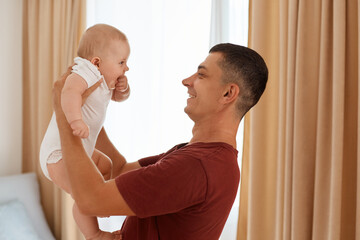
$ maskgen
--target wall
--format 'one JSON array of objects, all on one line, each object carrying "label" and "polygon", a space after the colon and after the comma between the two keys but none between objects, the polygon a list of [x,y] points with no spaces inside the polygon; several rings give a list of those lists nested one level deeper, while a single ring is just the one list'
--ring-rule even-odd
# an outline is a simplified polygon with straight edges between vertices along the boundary
[{"label": "wall", "polygon": [[1,24],[0,29],[1,34],[0,41],[0,50],[1,54],[0,61],[0,77],[0,137],[0,176],[21,173],[22,151],[22,0],[0,0],[0,20]]}]

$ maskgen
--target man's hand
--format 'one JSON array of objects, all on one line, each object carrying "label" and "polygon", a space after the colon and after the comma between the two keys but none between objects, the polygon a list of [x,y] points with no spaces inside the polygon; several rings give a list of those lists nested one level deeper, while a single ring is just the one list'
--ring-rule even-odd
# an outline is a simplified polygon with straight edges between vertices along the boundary
[{"label": "man's hand", "polygon": [[67,70],[58,80],[54,82],[53,89],[53,106],[56,113],[56,114],[62,112],[61,105],[61,93],[65,83],[66,79],[70,74],[72,69],[72,66],[69,66]]},{"label": "man's hand", "polygon": [[90,97],[91,93],[97,89],[103,81],[103,78],[102,78],[92,86],[85,91],[82,95],[82,105],[83,105],[88,97],[89,95]]},{"label": "man's hand", "polygon": [[[61,92],[64,86],[66,80],[69,75],[71,74],[72,66],[70,66],[64,74],[56,81],[55,82],[53,86],[53,106],[56,113],[56,114],[60,114],[62,112],[61,103]],[[82,96],[82,103],[83,105],[89,95],[102,83],[103,79],[101,79],[96,83],[85,91]]]}]

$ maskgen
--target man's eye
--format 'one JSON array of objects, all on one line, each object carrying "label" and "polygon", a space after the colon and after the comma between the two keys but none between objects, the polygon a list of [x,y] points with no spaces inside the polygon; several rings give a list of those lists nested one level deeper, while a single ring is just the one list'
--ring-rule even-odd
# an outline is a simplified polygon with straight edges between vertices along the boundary
[{"label": "man's eye", "polygon": [[198,77],[203,78],[204,76],[205,75],[201,73],[197,73]]},{"label": "man's eye", "polygon": [[124,61],[121,61],[120,63],[121,65],[124,64]]}]

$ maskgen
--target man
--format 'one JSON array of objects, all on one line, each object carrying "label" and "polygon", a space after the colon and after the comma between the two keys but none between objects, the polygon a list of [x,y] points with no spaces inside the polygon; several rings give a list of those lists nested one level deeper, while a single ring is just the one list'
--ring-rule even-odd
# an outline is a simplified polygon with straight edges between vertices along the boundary
[{"label": "man", "polygon": [[70,179],[73,196],[79,208],[86,214],[95,216],[124,215],[128,216],[121,229],[122,239],[163,239],[168,240],[189,239],[218,239],[223,228],[236,195],[240,175],[237,162],[236,135],[240,121],[247,111],[257,103],[265,88],[268,76],[266,64],[259,54],[248,48],[232,44],[218,44],[211,49],[207,58],[198,67],[197,72],[182,82],[189,94],[185,111],[194,122],[193,136],[189,143],[177,145],[166,153],[140,160],[134,163],[127,163],[108,138],[103,128],[98,139],[96,148],[108,155],[113,160],[115,180],[105,181],[85,152],[79,139],[73,135],[60,106],[60,94],[64,79],[57,81],[54,88],[54,106],[60,133],[63,155]]}]

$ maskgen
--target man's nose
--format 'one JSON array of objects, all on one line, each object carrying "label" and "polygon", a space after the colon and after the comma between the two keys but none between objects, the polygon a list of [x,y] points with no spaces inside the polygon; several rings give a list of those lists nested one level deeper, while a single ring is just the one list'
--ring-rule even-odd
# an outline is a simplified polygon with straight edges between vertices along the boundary
[{"label": "man's nose", "polygon": [[183,80],[182,83],[184,86],[190,86],[192,83],[195,77],[195,74],[194,74],[189,77]]}]

